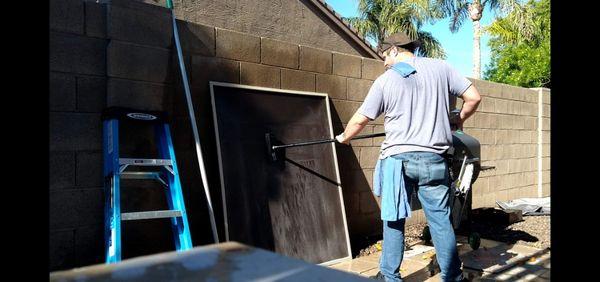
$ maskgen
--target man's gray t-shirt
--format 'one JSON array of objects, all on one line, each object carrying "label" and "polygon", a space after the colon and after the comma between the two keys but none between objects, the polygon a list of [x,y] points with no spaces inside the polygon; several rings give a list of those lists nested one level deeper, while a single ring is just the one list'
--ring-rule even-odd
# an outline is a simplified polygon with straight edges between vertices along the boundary
[{"label": "man's gray t-shirt", "polygon": [[449,95],[460,96],[472,83],[447,63],[443,60],[420,57],[413,57],[403,62],[415,67],[416,72],[405,78],[393,69],[389,69],[375,80],[358,112],[372,120],[376,119],[381,113],[385,114],[384,123],[386,137],[381,146],[380,159],[403,152],[420,151],[443,153],[452,145],[452,138],[449,120]]}]

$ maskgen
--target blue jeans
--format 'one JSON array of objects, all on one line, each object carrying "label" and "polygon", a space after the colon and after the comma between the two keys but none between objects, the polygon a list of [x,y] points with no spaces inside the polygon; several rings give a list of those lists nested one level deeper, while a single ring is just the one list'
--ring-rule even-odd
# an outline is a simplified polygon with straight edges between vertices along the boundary
[{"label": "blue jeans", "polygon": [[[411,195],[415,188],[426,216],[436,253],[437,260],[441,270],[442,281],[458,281],[462,279],[461,263],[457,252],[455,235],[450,219],[450,211],[449,200],[450,194],[448,169],[444,158],[439,154],[427,152],[408,152],[392,156],[404,160],[404,176],[407,195]],[[386,281],[402,281],[399,271],[403,257],[404,247],[404,231],[405,219],[395,221],[383,221],[383,250],[380,262],[380,270]]]}]

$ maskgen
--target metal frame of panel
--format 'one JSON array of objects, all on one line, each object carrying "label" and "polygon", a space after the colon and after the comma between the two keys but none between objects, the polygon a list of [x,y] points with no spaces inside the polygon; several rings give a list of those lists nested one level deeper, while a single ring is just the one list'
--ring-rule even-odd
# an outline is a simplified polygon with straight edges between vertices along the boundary
[{"label": "metal frame of panel", "polygon": [[[229,242],[229,232],[227,218],[227,209],[223,170],[218,123],[215,103],[214,90],[214,86],[236,88],[272,92],[300,95],[315,96],[323,97],[326,103],[327,115],[329,126],[330,138],[335,138],[331,116],[330,104],[327,93],[310,92],[253,86],[237,84],[210,81],[209,82],[213,115],[213,120],[215,128],[215,133],[216,139],[220,181],[223,206],[225,234],[225,240]],[[352,254],[345,209],[342,189],[340,185],[337,185],[341,208],[345,235],[346,239],[348,256],[341,258],[328,261],[318,264],[326,266],[339,262],[347,260],[352,258]],[[341,183],[337,154],[334,141],[331,145],[332,150],[337,183]]]}]

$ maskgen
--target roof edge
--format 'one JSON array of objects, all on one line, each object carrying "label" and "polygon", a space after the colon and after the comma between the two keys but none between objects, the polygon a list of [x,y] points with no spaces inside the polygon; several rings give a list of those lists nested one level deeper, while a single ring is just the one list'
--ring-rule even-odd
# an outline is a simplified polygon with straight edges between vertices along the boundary
[{"label": "roof edge", "polygon": [[341,15],[337,13],[334,9],[323,0],[308,0],[321,11],[339,27],[352,39],[360,46],[369,54],[375,59],[384,59],[378,54],[377,50],[370,46],[364,37],[359,35],[356,29],[350,26],[348,22],[342,19]]}]

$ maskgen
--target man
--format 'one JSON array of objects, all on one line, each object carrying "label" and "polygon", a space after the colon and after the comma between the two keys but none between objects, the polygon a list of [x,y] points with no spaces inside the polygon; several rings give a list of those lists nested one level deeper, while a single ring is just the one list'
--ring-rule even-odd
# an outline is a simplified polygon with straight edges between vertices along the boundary
[{"label": "man", "polygon": [[441,272],[442,281],[459,281],[464,280],[461,269],[461,263],[458,256],[454,231],[450,219],[449,195],[450,191],[448,168],[442,155],[452,144],[452,136],[449,120],[450,95],[461,97],[464,101],[458,121],[461,129],[464,121],[474,113],[481,99],[479,93],[472,83],[443,60],[414,56],[414,51],[420,45],[419,41],[409,39],[404,33],[395,33],[384,40],[381,50],[385,59],[384,64],[387,70],[375,80],[361,106],[350,120],[344,132],[336,137],[338,142],[346,144],[363,129],[368,122],[383,114],[386,137],[381,146],[381,151],[374,174],[374,194],[381,197],[381,218],[383,222],[383,250],[380,262],[380,272],[377,278],[383,278],[387,281],[402,281],[399,271],[403,256],[404,246],[404,230],[405,218],[410,216],[409,196],[415,190],[421,203],[427,219]]}]

